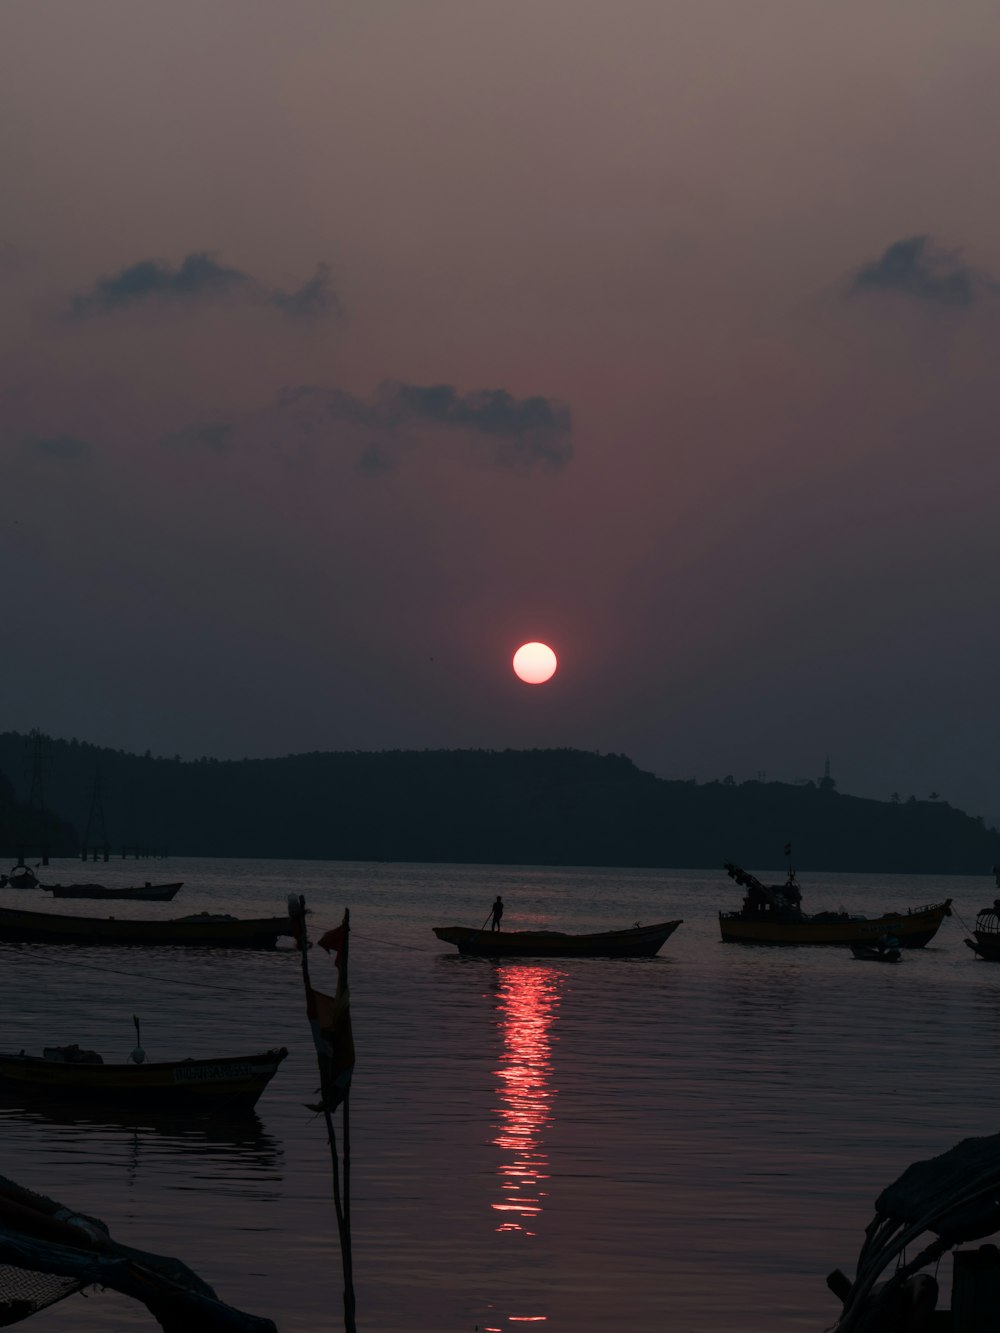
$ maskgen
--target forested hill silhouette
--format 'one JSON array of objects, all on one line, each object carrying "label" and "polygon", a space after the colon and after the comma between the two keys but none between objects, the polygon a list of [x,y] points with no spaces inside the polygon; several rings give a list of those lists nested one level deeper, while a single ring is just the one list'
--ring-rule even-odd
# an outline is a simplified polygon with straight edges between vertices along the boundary
[{"label": "forested hill silhouette", "polygon": [[[829,779],[817,783],[665,781],[637,768],[626,756],[570,750],[319,752],[269,759],[187,761],[135,755],[72,741],[47,741],[46,801],[85,836],[96,771],[100,771],[106,829],[113,849],[139,844],[180,855],[367,860],[719,868],[728,859],[758,870],[780,864],[783,843],[793,841],[797,865],[818,870],[986,874],[1000,859],[1000,834],[941,800],[882,802],[840,794]],[[0,771],[16,782],[24,769],[25,735],[0,733]]]}]

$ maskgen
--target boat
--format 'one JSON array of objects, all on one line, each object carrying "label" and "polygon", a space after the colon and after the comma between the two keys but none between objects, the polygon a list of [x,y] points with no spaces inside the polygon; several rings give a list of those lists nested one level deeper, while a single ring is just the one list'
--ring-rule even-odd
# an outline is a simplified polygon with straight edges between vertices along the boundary
[{"label": "boat", "polygon": [[[994,1243],[965,1249],[955,1247],[994,1235],[1000,1228],[1000,1135],[965,1139],[941,1155],[911,1164],[875,1201],[876,1215],[866,1230],[853,1279],[837,1268],[826,1277],[827,1286],[844,1304],[832,1333],[918,1333],[961,1333],[996,1328],[997,1292],[1000,1288],[1000,1252]],[[953,1249],[951,1309],[938,1309],[938,1264]]]},{"label": "boat", "polygon": [[19,889],[28,889],[38,887],[39,881],[32,870],[22,864],[13,867],[11,871],[0,877],[0,887],[7,887]]},{"label": "boat", "polygon": [[201,913],[168,920],[73,916],[0,907],[0,941],[10,943],[145,946],[166,946],[273,949],[279,937],[295,935],[289,916],[255,919],[242,919],[226,914]]},{"label": "boat", "polygon": [[1000,961],[1000,899],[995,899],[991,906],[983,909],[977,914],[973,935],[974,939],[965,939],[964,943],[981,958],[988,961]]},{"label": "boat", "polygon": [[182,886],[183,882],[154,885],[147,881],[144,885],[119,888],[113,888],[98,884],[39,885],[45,890],[53,894],[54,898],[73,898],[154,901],[169,901],[173,899]]},{"label": "boat", "polygon": [[899,963],[901,956],[901,951],[895,944],[893,936],[887,941],[878,941],[874,944],[860,943],[851,943],[850,948],[855,959],[887,963]]},{"label": "boat", "polygon": [[97,1107],[167,1113],[236,1115],[250,1112],[288,1053],[283,1047],[252,1055],[214,1058],[191,1058],[174,1062],[106,1063],[94,1052],[81,1050],[78,1046],[47,1047],[42,1056],[0,1053],[0,1096],[6,1101],[48,1102],[73,1108]]},{"label": "boat", "polygon": [[248,1314],[222,1302],[211,1287],[182,1261],[119,1243],[100,1219],[83,1214],[0,1176],[0,1325],[6,1326],[25,1320],[47,1307],[93,1285],[114,1290],[144,1305],[158,1326],[169,1333],[191,1330],[209,1333],[277,1333],[276,1325],[269,1319]]},{"label": "boat", "polygon": [[784,885],[766,885],[734,863],[725,863],[726,872],[747,892],[740,910],[718,913],[723,942],[770,945],[813,945],[846,946],[856,943],[874,944],[880,936],[894,936],[902,948],[924,947],[935,935],[945,917],[951,915],[951,899],[925,906],[869,917],[836,910],[806,915],[801,908],[801,892],[792,871]]},{"label": "boat", "polygon": [[433,928],[434,934],[443,942],[455,945],[462,955],[494,958],[517,957],[580,957],[635,958],[655,956],[665,941],[683,922],[676,920],[648,926],[637,924],[630,929],[574,935],[551,931],[494,931],[458,926]]}]

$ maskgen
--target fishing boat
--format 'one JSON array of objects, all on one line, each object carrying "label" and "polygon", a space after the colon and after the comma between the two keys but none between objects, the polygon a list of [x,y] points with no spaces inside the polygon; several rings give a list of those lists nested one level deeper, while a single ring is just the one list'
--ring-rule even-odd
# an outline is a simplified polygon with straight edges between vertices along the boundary
[{"label": "fishing boat", "polygon": [[28,889],[38,887],[39,883],[38,879],[30,868],[22,864],[14,867],[6,875],[0,876],[0,887],[7,887],[19,889]]},{"label": "fishing boat", "polygon": [[770,945],[812,945],[849,946],[853,944],[873,944],[881,936],[894,936],[902,948],[924,947],[935,935],[945,917],[951,915],[951,899],[925,906],[869,917],[835,910],[806,915],[801,908],[801,892],[792,871],[784,885],[766,885],[734,863],[725,863],[725,870],[746,891],[741,910],[718,913],[723,942]]},{"label": "fishing boat", "polygon": [[[867,1228],[852,1280],[839,1268],[829,1274],[826,1285],[844,1304],[832,1333],[918,1333],[967,1333],[996,1328],[997,1293],[1000,1288],[1000,1252],[994,1243],[963,1249],[954,1247],[994,1235],[1000,1228],[1000,1135],[965,1139],[941,1155],[911,1164],[875,1201],[876,1215]],[[939,1309],[938,1265],[950,1249],[953,1253],[950,1309]]]},{"label": "fishing boat", "polygon": [[655,956],[665,941],[683,922],[677,920],[648,926],[637,924],[631,929],[575,935],[551,931],[528,931],[506,932],[458,926],[433,928],[435,935],[444,942],[455,945],[462,955],[494,958],[517,957],[563,957],[643,958]]},{"label": "fishing boat", "polygon": [[25,1320],[51,1305],[92,1286],[112,1289],[144,1305],[157,1325],[168,1333],[197,1330],[201,1333],[278,1333],[273,1321],[246,1313],[222,1302],[211,1287],[180,1260],[118,1243],[100,1219],[78,1212],[0,1176],[0,1324],[6,1326]]},{"label": "fishing boat", "polygon": [[169,901],[173,899],[182,886],[183,882],[154,885],[147,881],[144,885],[113,888],[98,884],[44,884],[39,887],[49,892],[56,898],[72,898],[151,901]]},{"label": "fishing boat", "polygon": [[236,1115],[250,1112],[288,1053],[283,1047],[252,1055],[215,1058],[191,1058],[174,1062],[104,1063],[99,1054],[69,1046],[46,1048],[42,1057],[20,1054],[0,1054],[0,1098],[60,1104],[74,1108],[95,1107],[168,1113]]},{"label": "fishing boat", "polygon": [[964,943],[981,958],[988,961],[1000,961],[1000,899],[996,899],[990,907],[982,909],[977,915],[973,933],[974,939],[965,939]]},{"label": "fishing boat", "polygon": [[200,913],[170,920],[86,917],[0,908],[0,941],[11,943],[144,946],[166,946],[273,949],[279,936],[294,937],[292,922],[288,916],[256,919],[243,919],[225,914]]}]

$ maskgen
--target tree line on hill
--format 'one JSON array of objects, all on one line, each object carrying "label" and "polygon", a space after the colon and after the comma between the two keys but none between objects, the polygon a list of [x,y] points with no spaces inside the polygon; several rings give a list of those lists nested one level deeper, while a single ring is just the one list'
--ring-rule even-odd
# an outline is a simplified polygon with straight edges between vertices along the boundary
[{"label": "tree line on hill", "polygon": [[[841,794],[830,779],[814,783],[665,780],[639,769],[625,756],[571,750],[317,752],[267,759],[181,761],[46,738],[42,785],[50,826],[50,854],[73,854],[84,840],[92,847],[106,834],[115,853],[127,844],[192,856],[656,867],[720,867],[728,859],[758,870],[781,864],[784,843],[793,841],[797,865],[818,870],[987,874],[1000,859],[1000,833],[942,800],[883,802]],[[10,732],[0,738],[0,847],[11,857],[29,840],[28,855],[37,853],[37,785],[25,781],[28,737]],[[15,799],[12,782],[34,795]]]}]

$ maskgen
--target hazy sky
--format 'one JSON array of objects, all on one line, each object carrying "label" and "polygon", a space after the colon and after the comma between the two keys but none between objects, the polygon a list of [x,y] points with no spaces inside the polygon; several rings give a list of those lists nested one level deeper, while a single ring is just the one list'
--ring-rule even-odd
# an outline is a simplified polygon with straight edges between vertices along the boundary
[{"label": "hazy sky", "polygon": [[[6,0],[0,11],[0,458],[5,689],[0,729],[30,729],[153,753],[234,757],[344,748],[563,745],[624,752],[663,777],[818,777],[826,753],[843,790],[942,796],[998,820],[1000,389],[1000,178],[993,159],[1000,112],[1000,9],[994,0],[529,0],[85,0]],[[509,670],[513,649],[531,637],[551,643],[562,665],[549,686],[522,686]]]}]

